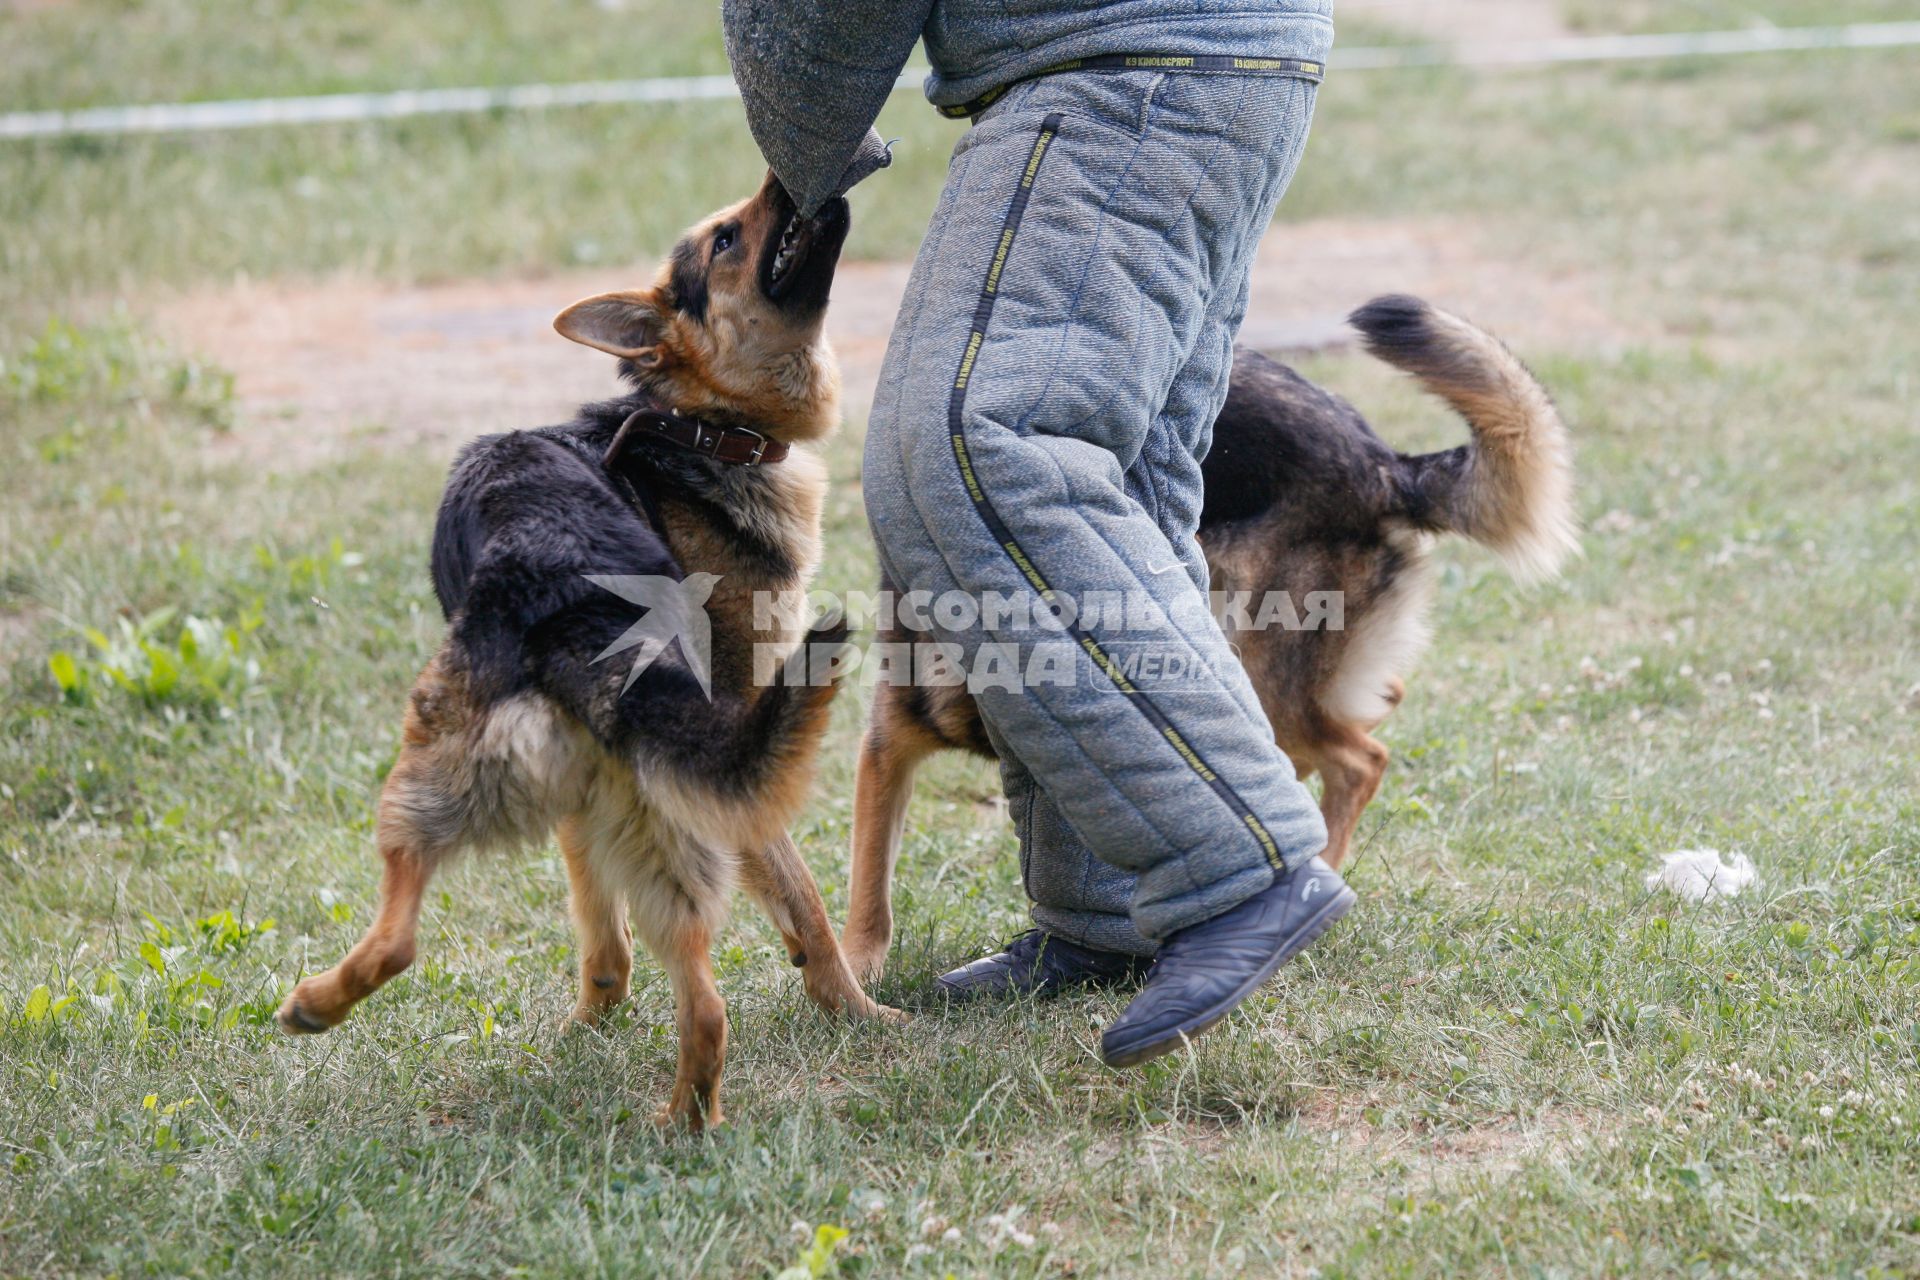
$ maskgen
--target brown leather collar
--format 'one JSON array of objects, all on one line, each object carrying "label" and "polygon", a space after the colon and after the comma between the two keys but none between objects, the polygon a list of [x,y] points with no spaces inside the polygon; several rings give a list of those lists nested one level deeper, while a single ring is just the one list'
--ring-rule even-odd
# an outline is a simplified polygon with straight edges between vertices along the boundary
[{"label": "brown leather collar", "polygon": [[605,466],[612,468],[632,435],[639,434],[710,458],[721,463],[750,467],[780,462],[789,454],[789,446],[748,428],[733,426],[718,427],[696,418],[684,416],[672,411],[644,408],[630,414],[618,430],[605,455]]}]

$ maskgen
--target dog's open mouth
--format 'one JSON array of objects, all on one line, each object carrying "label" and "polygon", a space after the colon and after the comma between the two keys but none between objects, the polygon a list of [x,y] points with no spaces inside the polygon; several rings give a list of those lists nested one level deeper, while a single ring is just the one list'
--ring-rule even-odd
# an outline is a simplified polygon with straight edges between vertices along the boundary
[{"label": "dog's open mouth", "polygon": [[796,215],[789,219],[779,241],[770,270],[768,281],[769,292],[777,296],[785,282],[791,278],[793,268],[804,262],[813,237],[811,220],[802,220]]},{"label": "dog's open mouth", "polygon": [[778,238],[770,241],[762,261],[762,286],[765,296],[775,304],[803,306],[824,304],[849,223],[848,203],[842,198],[829,199],[813,217],[801,218],[791,198],[776,185],[773,193],[774,211],[782,228]]}]

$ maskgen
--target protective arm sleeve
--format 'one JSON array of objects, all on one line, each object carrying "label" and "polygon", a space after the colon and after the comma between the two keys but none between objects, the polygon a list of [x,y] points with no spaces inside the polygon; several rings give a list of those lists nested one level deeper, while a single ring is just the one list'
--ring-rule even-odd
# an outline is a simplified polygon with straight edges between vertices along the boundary
[{"label": "protective arm sleeve", "polygon": [[889,161],[887,148],[871,128],[924,26],[934,0],[723,0],[722,13],[728,56],[743,97],[750,131],[773,171],[806,216]]}]

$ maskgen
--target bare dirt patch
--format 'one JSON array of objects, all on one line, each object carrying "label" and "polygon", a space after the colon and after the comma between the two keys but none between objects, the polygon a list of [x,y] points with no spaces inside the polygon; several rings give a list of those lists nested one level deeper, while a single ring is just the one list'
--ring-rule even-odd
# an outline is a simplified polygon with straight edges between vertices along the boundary
[{"label": "bare dirt patch", "polygon": [[[299,470],[361,449],[424,449],[443,456],[459,442],[485,432],[563,421],[579,403],[618,393],[610,359],[557,337],[549,326],[553,314],[577,297],[651,277],[651,269],[402,287],[344,278],[321,282],[248,282],[193,291],[158,304],[154,322],[167,341],[233,371],[240,404],[236,428],[211,446],[219,453],[275,470]],[[1524,351],[1573,347],[1584,351],[1622,339],[1626,331],[1606,306],[1604,288],[1594,279],[1553,275],[1487,254],[1468,230],[1444,221],[1320,221],[1277,225],[1267,236],[1257,261],[1243,343],[1268,352],[1323,349],[1351,341],[1343,316],[1378,292],[1412,291],[1470,315]],[[908,272],[905,263],[848,263],[836,282],[828,327],[843,364],[848,416],[864,419]]]},{"label": "bare dirt patch", "polygon": [[1333,1092],[1317,1093],[1295,1113],[1300,1126],[1343,1149],[1365,1154],[1372,1163],[1395,1160],[1410,1177],[1453,1178],[1515,1172],[1531,1159],[1563,1155],[1611,1142],[1616,1124],[1604,1115],[1563,1108],[1550,1109],[1529,1117],[1501,1116],[1460,1129],[1382,1129],[1365,1118],[1371,1102]]},{"label": "bare dirt patch", "polygon": [[344,278],[319,283],[243,282],[231,287],[195,290],[160,307],[155,321],[165,339],[233,371],[240,408],[235,429],[213,446],[275,469],[295,470],[361,448],[446,450],[449,445],[485,432],[564,420],[576,404],[615,392],[609,359],[557,337],[550,319],[564,304],[612,284],[605,272],[595,276],[399,287]]},{"label": "bare dirt patch", "polygon": [[1548,270],[1488,251],[1476,230],[1450,220],[1321,220],[1276,225],[1264,239],[1255,267],[1250,304],[1240,337],[1241,344],[1270,352],[1344,346],[1353,340],[1343,317],[1368,298],[1388,292],[1411,292],[1474,319],[1520,351],[1570,349],[1588,352],[1615,347],[1632,339],[1635,331],[1609,307],[1609,288],[1596,276]]}]

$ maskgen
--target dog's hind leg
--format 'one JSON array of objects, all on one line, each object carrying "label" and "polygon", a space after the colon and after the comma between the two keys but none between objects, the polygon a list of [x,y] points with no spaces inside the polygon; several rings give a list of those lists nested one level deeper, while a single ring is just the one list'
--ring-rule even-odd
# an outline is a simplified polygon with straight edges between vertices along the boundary
[{"label": "dog's hind leg", "polygon": [[791,838],[784,834],[764,848],[742,855],[741,881],[780,931],[792,962],[800,968],[808,996],[824,1010],[860,1017],[903,1017],[896,1011],[877,1004],[867,995],[847,961],[833,931],[814,878]]},{"label": "dog's hind leg", "polygon": [[414,686],[405,717],[402,748],[382,788],[377,815],[377,845],[386,867],[375,922],[337,966],[301,982],[277,1011],[277,1022],[290,1033],[316,1033],[337,1025],[358,1002],[408,967],[415,956],[417,928],[424,891],[434,871],[452,853],[474,844],[526,844],[546,836],[553,807],[546,798],[572,766],[565,742],[554,735],[552,712],[533,700],[504,703],[486,712],[475,708],[459,663],[444,652],[433,659]]},{"label": "dog's hind leg", "polygon": [[856,774],[849,915],[841,946],[849,966],[860,982],[873,982],[883,973],[893,931],[890,886],[900,849],[916,769],[921,762],[942,744],[901,714],[895,704],[909,692],[900,686],[879,685],[872,719],[863,738]]},{"label": "dog's hind leg", "polygon": [[1323,778],[1321,807],[1328,833],[1328,844],[1322,856],[1330,866],[1339,869],[1350,850],[1353,834],[1366,807],[1374,799],[1390,758],[1389,749],[1365,730],[1353,725],[1333,724],[1327,737],[1316,745],[1315,759]]},{"label": "dog's hind leg", "polygon": [[378,817],[378,847],[386,866],[375,920],[343,960],[329,970],[301,981],[275,1014],[279,1027],[293,1035],[326,1032],[343,1020],[354,1005],[409,966],[415,955],[417,927],[424,890],[445,849],[445,842],[434,838],[419,818],[423,808],[417,801],[417,792],[432,788],[432,767],[425,747],[411,743],[404,747],[384,787]]},{"label": "dog's hind leg", "polygon": [[594,1024],[629,996],[633,957],[632,934],[628,919],[626,892],[596,865],[583,818],[574,815],[560,822],[558,834],[570,881],[570,901],[579,952],[580,984],[578,1003],[567,1021],[574,1024]]}]

